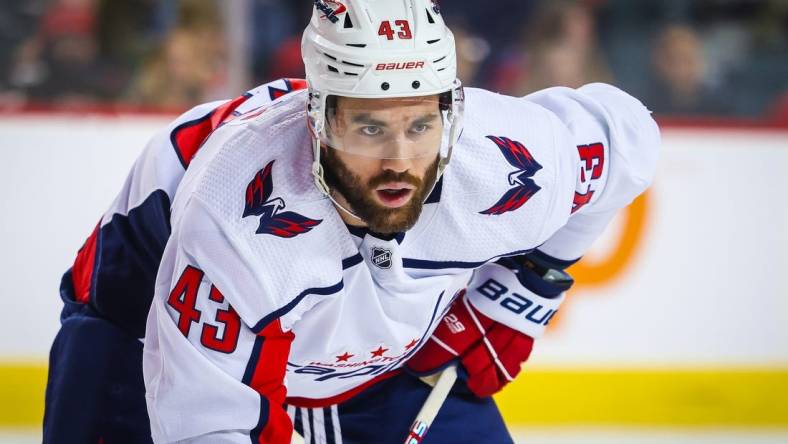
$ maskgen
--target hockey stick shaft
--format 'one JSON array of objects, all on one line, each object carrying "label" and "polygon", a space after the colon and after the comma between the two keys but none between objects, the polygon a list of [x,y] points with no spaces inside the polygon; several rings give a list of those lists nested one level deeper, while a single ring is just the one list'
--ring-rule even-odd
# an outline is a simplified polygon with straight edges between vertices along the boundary
[{"label": "hockey stick shaft", "polygon": [[405,444],[417,444],[421,443],[447,397],[457,378],[457,370],[456,365],[452,365],[441,371],[439,375],[438,379],[418,414],[405,440]]}]

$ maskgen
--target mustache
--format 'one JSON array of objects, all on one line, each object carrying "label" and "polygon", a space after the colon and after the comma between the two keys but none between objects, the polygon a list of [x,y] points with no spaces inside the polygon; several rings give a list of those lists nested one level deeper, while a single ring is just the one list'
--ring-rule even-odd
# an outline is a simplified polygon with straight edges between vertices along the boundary
[{"label": "mustache", "polygon": [[393,182],[404,182],[414,186],[418,189],[422,184],[422,180],[406,172],[399,173],[389,170],[387,170],[379,175],[372,178],[368,181],[368,188],[376,188],[384,183]]}]

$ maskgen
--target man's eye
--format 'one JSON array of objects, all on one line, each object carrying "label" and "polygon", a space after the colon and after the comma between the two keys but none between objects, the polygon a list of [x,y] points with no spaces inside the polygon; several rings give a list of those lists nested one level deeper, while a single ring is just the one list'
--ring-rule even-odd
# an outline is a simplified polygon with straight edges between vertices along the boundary
[{"label": "man's eye", "polygon": [[370,136],[374,136],[379,135],[382,131],[379,127],[375,126],[365,126],[361,128],[361,132],[365,135]]},{"label": "man's eye", "polygon": [[430,125],[424,124],[417,124],[412,127],[411,131],[415,133],[420,134],[427,132],[431,127]]}]

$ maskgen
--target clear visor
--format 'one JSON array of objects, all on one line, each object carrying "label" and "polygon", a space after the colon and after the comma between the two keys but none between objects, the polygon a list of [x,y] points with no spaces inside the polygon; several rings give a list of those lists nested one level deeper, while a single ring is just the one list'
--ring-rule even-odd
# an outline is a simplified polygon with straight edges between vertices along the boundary
[{"label": "clear visor", "polygon": [[451,108],[450,99],[446,101],[446,94],[422,97],[374,99],[351,98],[331,96],[326,99],[325,123],[318,135],[323,146],[353,155],[379,159],[412,159],[441,156],[445,157],[450,144],[454,118]]}]

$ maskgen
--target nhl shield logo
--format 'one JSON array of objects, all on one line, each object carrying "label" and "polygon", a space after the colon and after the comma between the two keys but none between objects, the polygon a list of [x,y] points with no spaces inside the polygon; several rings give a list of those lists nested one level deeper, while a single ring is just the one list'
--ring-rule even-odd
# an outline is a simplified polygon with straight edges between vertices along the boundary
[{"label": "nhl shield logo", "polygon": [[391,268],[392,264],[392,255],[391,251],[387,249],[374,247],[372,250],[372,261],[374,265],[382,269],[387,269]]}]

